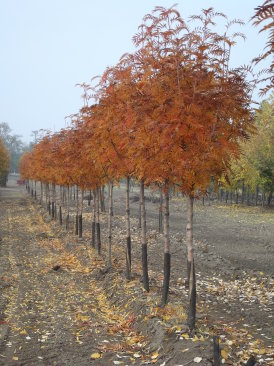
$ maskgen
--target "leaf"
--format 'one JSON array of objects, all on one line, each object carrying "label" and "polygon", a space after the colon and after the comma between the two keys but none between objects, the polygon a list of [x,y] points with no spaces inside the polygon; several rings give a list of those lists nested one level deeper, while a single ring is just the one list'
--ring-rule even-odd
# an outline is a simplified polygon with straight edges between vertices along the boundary
[{"label": "leaf", "polygon": [[27,331],[25,329],[21,331],[20,334],[22,335],[26,335],[27,333]]},{"label": "leaf", "polygon": [[94,353],[92,354],[91,354],[90,358],[93,359],[99,359],[101,357],[100,353]]},{"label": "leaf", "polygon": [[153,353],[151,357],[151,359],[156,359],[159,355],[157,351]]},{"label": "leaf", "polygon": [[225,359],[226,360],[228,356],[228,352],[225,350],[221,350],[221,357]]},{"label": "leaf", "polygon": [[18,357],[16,356],[15,356],[11,358],[15,361],[18,361]]},{"label": "leaf", "polygon": [[202,357],[195,357],[193,361],[196,363],[200,363],[202,361]]}]

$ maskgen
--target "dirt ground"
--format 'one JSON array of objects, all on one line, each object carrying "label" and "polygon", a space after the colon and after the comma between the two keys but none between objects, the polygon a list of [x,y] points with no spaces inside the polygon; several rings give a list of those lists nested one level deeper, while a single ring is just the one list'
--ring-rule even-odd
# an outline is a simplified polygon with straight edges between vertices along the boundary
[{"label": "dirt ground", "polygon": [[44,208],[27,195],[24,187],[16,186],[16,177],[11,177],[6,188],[0,191],[0,365],[6,366],[17,365],[157,365],[161,366],[212,365],[213,359],[212,335],[219,335],[222,349],[222,363],[228,365],[243,365],[253,353],[259,365],[273,365],[273,255],[274,219],[273,210],[262,210],[256,207],[229,206],[206,202],[205,207],[199,202],[195,202],[194,215],[195,221],[194,232],[198,301],[197,327],[194,334],[189,334],[186,325],[188,294],[184,284],[186,269],[185,229],[186,221],[184,198],[172,198],[170,221],[172,253],[171,285],[169,303],[165,309],[159,307],[161,292],[163,257],[163,235],[158,233],[158,204],[149,200],[151,194],[147,192],[148,245],[149,273],[151,290],[148,294],[142,290],[140,254],[140,233],[138,227],[138,203],[135,199],[139,189],[134,188],[131,196],[133,267],[133,281],[127,282],[124,275],[125,261],[125,251],[124,186],[114,189],[113,269],[107,271],[105,265],[107,216],[102,213],[102,256],[97,256],[97,251],[91,248],[91,208],[85,203],[83,240],[79,241],[72,232],[68,233],[47,215]]}]

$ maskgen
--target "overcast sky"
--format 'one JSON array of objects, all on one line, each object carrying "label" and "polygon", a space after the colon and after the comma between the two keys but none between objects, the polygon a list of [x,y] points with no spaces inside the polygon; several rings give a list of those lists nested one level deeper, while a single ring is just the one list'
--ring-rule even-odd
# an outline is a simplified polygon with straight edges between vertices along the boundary
[{"label": "overcast sky", "polygon": [[[89,80],[94,76],[101,74],[107,66],[115,65],[122,54],[134,50],[131,40],[142,20],[143,16],[158,5],[170,7],[177,1],[126,0],[0,0],[0,122],[7,122],[15,133],[21,135],[26,142],[30,141],[32,130],[46,129],[57,130],[65,126],[65,116],[76,113],[82,105],[81,90],[74,85]],[[249,21],[254,12],[254,8],[262,3],[262,0],[177,0],[179,11],[184,18],[199,13],[202,8],[214,7],[215,11],[223,11],[230,19],[237,18],[243,20],[248,24],[241,29],[247,36],[246,42],[240,41],[233,55],[233,66],[249,63],[252,58],[261,53],[266,42],[266,34],[258,35],[258,29],[253,27]]]}]

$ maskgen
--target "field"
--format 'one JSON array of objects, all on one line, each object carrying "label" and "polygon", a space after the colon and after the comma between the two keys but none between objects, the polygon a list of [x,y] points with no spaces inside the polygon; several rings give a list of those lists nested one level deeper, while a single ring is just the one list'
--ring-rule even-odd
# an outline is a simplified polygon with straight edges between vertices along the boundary
[{"label": "field", "polygon": [[185,287],[186,259],[185,230],[186,222],[184,198],[174,197],[170,203],[171,255],[172,266],[169,302],[165,308],[160,307],[163,259],[163,235],[158,233],[158,205],[150,200],[150,193],[146,191],[147,203],[150,293],[143,292],[141,273],[141,246],[138,225],[138,190],[136,186],[131,193],[131,214],[133,262],[133,277],[131,281],[125,280],[125,236],[126,232],[124,213],[125,202],[123,185],[114,191],[113,269],[107,270],[105,265],[107,216],[102,212],[102,256],[98,256],[96,250],[91,248],[91,208],[85,203],[83,222],[83,240],[79,241],[72,231],[68,233],[55,221],[51,220],[45,209],[26,194],[24,186],[16,186],[16,177],[11,177],[6,188],[0,189],[0,365],[107,365],[213,365],[212,336],[219,335],[221,344],[222,363],[229,365],[242,365],[254,354],[259,365],[273,365],[272,337],[273,333],[273,252],[274,224],[273,209],[265,209],[232,205],[221,205],[215,202],[194,202],[194,235],[198,304],[197,325],[195,334],[189,335],[186,324],[188,294]]}]

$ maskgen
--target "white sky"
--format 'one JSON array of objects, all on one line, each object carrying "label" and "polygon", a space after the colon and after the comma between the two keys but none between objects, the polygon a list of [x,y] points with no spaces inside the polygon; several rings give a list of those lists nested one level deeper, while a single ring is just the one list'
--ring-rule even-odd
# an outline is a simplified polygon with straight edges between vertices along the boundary
[{"label": "white sky", "polygon": [[[133,52],[134,48],[131,40],[142,20],[143,16],[158,5],[171,7],[176,1],[131,0],[0,0],[0,122],[7,122],[15,133],[22,135],[24,141],[30,141],[32,130],[46,129],[57,130],[65,126],[65,117],[78,111],[82,104],[80,88],[76,88],[75,84],[90,80],[93,76],[101,74],[107,66],[115,65],[124,52]],[[254,8],[261,4],[263,0],[177,0],[179,11],[185,20],[190,14],[199,14],[201,9],[213,6],[215,10],[223,12],[231,19],[235,18],[244,20],[247,25],[239,30],[244,32],[248,38],[246,42],[240,41],[233,55],[233,66],[249,63],[251,59],[261,53],[266,43],[267,34],[258,35],[258,29],[253,27],[249,21],[254,12]]]}]

